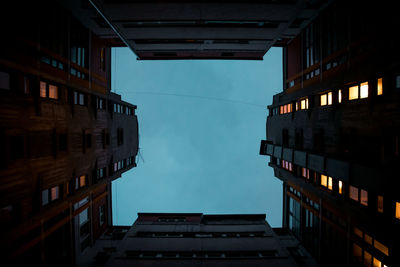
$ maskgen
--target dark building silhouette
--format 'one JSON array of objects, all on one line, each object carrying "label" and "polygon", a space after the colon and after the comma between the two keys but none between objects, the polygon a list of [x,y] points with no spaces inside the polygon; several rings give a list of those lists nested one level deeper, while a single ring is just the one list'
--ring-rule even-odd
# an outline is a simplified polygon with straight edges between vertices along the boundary
[{"label": "dark building silhouette", "polygon": [[101,237],[93,248],[85,256],[82,266],[98,265],[105,266],[317,266],[313,259],[290,233],[281,228],[271,228],[265,220],[265,214],[206,215],[199,213],[139,213],[136,222],[130,227],[112,227]]},{"label": "dark building silhouette", "polygon": [[3,35],[7,37],[7,42],[2,42],[0,52],[0,165],[1,247],[4,266],[70,266],[78,262],[80,257],[112,223],[111,208],[111,181],[120,177],[122,173],[134,167],[138,146],[138,125],[135,113],[136,106],[121,100],[121,96],[110,91],[110,48],[113,40],[101,39],[86,28],[65,9],[50,1],[3,8],[2,12],[7,13]]},{"label": "dark building silhouette", "polygon": [[322,266],[399,266],[400,195],[398,189],[400,96],[399,39],[391,34],[390,29],[399,29],[397,15],[392,6],[373,4],[352,5],[344,1],[336,1],[323,11],[300,34],[284,47],[283,62],[284,91],[273,97],[273,104],[268,106],[269,114],[267,121],[267,139],[261,142],[260,154],[270,156],[270,166],[274,168],[275,176],[283,181],[283,227],[288,227]]},{"label": "dark building silhouette", "polygon": [[261,60],[266,52],[273,46],[281,46],[298,34],[302,27],[314,17],[329,1],[263,0],[248,0],[212,1],[208,0],[192,1],[153,1],[124,1],[90,0],[91,5],[82,5],[80,1],[64,1],[74,14],[97,35],[109,38],[116,38],[116,42],[128,46],[141,60],[164,59],[234,59]]}]

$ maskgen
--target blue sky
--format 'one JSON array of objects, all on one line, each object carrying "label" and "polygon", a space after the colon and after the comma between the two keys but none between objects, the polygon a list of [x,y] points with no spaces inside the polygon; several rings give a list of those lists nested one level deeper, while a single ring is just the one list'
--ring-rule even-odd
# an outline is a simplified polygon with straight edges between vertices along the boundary
[{"label": "blue sky", "polygon": [[140,153],[143,158],[137,158],[137,166],[112,183],[113,211],[113,221],[115,225],[130,225],[136,220],[137,212],[199,212],[210,214],[266,213],[267,220],[272,227],[280,227],[282,215],[282,182],[274,177],[272,168],[268,167],[268,157],[259,155],[260,140],[265,139],[266,129],[267,105],[271,104],[273,95],[282,91],[282,49],[273,47],[264,57],[263,61],[184,60],[180,61],[138,61],[133,53],[127,48],[112,48],[112,90],[122,95],[122,99],[136,105],[136,112],[139,122]]}]

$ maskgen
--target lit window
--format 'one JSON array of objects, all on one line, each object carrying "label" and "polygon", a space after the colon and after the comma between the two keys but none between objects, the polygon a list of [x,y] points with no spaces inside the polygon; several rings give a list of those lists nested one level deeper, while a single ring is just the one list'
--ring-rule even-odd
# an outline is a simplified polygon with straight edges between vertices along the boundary
[{"label": "lit window", "polygon": [[361,189],[360,199],[360,203],[366,206],[368,206],[368,192],[365,190]]},{"label": "lit window", "polygon": [[378,78],[377,83],[377,95],[382,95],[383,93],[383,87],[382,78]]},{"label": "lit window", "polygon": [[341,88],[338,92],[338,102],[341,103],[342,101],[342,92]]},{"label": "lit window", "polygon": [[283,108],[283,112],[285,115],[288,111],[287,110],[287,105],[284,105]]},{"label": "lit window", "polygon": [[307,109],[308,109],[308,99],[304,99],[302,100],[301,101],[301,108],[302,110]]},{"label": "lit window", "polygon": [[360,88],[360,98],[367,98],[368,96],[368,82],[363,82],[365,83],[361,83]]},{"label": "lit window", "polygon": [[362,257],[362,251],[361,247],[357,246],[359,245],[353,244],[353,256],[360,261],[361,261]]},{"label": "lit window", "polygon": [[356,187],[350,185],[349,188],[349,197],[354,200],[358,202],[359,200],[359,189]]},{"label": "lit window", "polygon": [[320,105],[323,106],[327,105],[327,96],[328,95],[324,94],[320,96]]},{"label": "lit window", "polygon": [[396,206],[395,217],[398,219],[400,219],[400,202],[396,202]]},{"label": "lit window", "polygon": [[365,234],[364,239],[368,244],[372,245],[372,237],[367,234]]},{"label": "lit window", "polygon": [[378,212],[384,213],[383,212],[383,196],[378,195],[377,200],[377,208]]},{"label": "lit window", "polygon": [[342,181],[340,181],[338,182],[339,188],[339,194],[343,194],[343,185]]},{"label": "lit window", "polygon": [[359,98],[358,91],[358,85],[354,86],[353,86],[349,88],[349,100],[359,99],[357,98]]},{"label": "lit window", "polygon": [[84,175],[82,176],[80,176],[79,183],[79,187],[83,187],[86,186],[86,176]]},{"label": "lit window", "polygon": [[327,182],[327,176],[323,175],[321,175],[321,185],[325,187],[327,187],[328,183]]},{"label": "lit window", "polygon": [[328,105],[332,105],[332,92],[329,92],[328,95]]},{"label": "lit window", "polygon": [[367,266],[371,266],[372,257],[371,254],[364,250],[364,264]]},{"label": "lit window", "polygon": [[49,98],[54,99],[58,99],[58,87],[54,85],[49,85]]},{"label": "lit window", "polygon": [[302,168],[302,176],[308,179],[309,179],[309,169],[305,168]]},{"label": "lit window", "polygon": [[387,256],[389,256],[389,251],[388,247],[379,242],[380,241],[374,240],[374,247],[380,251]]},{"label": "lit window", "polygon": [[373,267],[382,267],[381,261],[377,260],[379,259],[373,258]]},{"label": "lit window", "polygon": [[54,186],[56,187],[52,187],[51,190],[51,201],[53,201],[59,198],[59,186]]},{"label": "lit window", "polygon": [[46,98],[45,97],[47,96],[46,91],[47,84],[45,82],[41,81],[40,82],[40,97]]},{"label": "lit window", "polygon": [[[280,106],[280,114],[284,114],[284,107],[282,106]],[[115,110],[116,112],[116,107]]]},{"label": "lit window", "polygon": [[328,189],[332,190],[333,186],[332,188],[332,177],[328,177]]}]

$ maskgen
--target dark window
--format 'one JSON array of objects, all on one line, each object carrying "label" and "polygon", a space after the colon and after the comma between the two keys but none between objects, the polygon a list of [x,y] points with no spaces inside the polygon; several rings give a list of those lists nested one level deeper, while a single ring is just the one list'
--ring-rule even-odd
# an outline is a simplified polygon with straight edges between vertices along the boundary
[{"label": "dark window", "polygon": [[85,93],[81,93],[81,92],[74,91],[74,104],[79,105],[86,106],[87,104],[87,97]]},{"label": "dark window", "polygon": [[12,89],[10,87],[10,74],[6,72],[0,71],[0,89],[4,89],[8,90]]},{"label": "dark window", "polygon": [[288,129],[282,129],[282,146],[284,147],[288,147],[289,145],[289,133]]},{"label": "dark window", "polygon": [[59,134],[59,151],[67,151],[67,135],[65,134]]},{"label": "dark window", "polygon": [[103,205],[99,207],[99,223],[101,227],[105,222],[105,205]]},{"label": "dark window", "polygon": [[123,128],[118,128],[117,131],[117,141],[118,145],[122,145],[124,140],[123,139]]},{"label": "dark window", "polygon": [[12,136],[11,139],[11,159],[20,159],[24,157],[24,137],[22,136]]}]

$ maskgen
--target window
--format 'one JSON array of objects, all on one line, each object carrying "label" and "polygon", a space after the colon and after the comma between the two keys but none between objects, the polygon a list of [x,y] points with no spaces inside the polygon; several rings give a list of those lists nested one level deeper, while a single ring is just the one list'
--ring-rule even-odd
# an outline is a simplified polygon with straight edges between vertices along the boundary
[{"label": "window", "polygon": [[11,89],[10,86],[10,74],[6,72],[0,71],[0,89],[10,90]]},{"label": "window", "polygon": [[280,108],[280,114],[284,114],[292,112],[292,104],[284,104],[286,105],[281,105]]},{"label": "window", "polygon": [[327,180],[327,176],[323,175],[321,175],[321,185],[325,187],[327,187],[327,182],[328,184]]},{"label": "window", "polygon": [[58,99],[58,90],[57,86],[51,85],[49,85],[49,98],[54,99]]},{"label": "window", "polygon": [[378,78],[377,83],[377,95],[382,95],[383,93],[383,85],[382,78]]},{"label": "window", "polygon": [[353,244],[353,256],[359,261],[361,261],[362,257],[362,251],[361,247],[357,246],[359,245]]},{"label": "window", "polygon": [[343,194],[343,182],[339,180],[338,185],[339,194]]},{"label": "window", "polygon": [[308,104],[308,98],[306,98],[299,100],[296,104],[296,110],[301,110],[308,109],[309,105]]},{"label": "window", "polygon": [[332,177],[328,177],[328,189],[331,190],[332,190],[333,186],[332,188]]},{"label": "window", "polygon": [[57,186],[52,187],[49,189],[42,190],[42,206],[44,206],[51,202],[56,200],[60,198],[59,191],[60,193],[60,186],[57,185]]},{"label": "window", "polygon": [[287,170],[290,171],[292,171],[292,163],[285,160],[282,160],[282,167]]},{"label": "window", "polygon": [[323,106],[328,105],[332,105],[332,92],[328,92],[328,93],[320,95],[320,105]]},{"label": "window", "polygon": [[378,212],[383,213],[383,196],[378,195],[377,200],[377,210]]},{"label": "window", "polygon": [[343,90],[339,89],[338,94],[338,103],[341,103],[342,101],[342,91]]},{"label": "window", "polygon": [[58,86],[42,81],[40,81],[40,97],[44,98],[57,99],[58,99]]},{"label": "window", "polygon": [[396,202],[395,211],[395,217],[398,219],[400,219],[400,202]]},{"label": "window", "polygon": [[46,189],[42,191],[42,206],[47,205],[49,202],[49,191],[50,190]]},{"label": "window", "polygon": [[51,190],[51,199],[49,200],[53,201],[59,198],[59,186],[54,186],[56,187],[52,187]]},{"label": "window", "polygon": [[96,105],[97,109],[105,110],[103,109],[107,108],[105,106],[105,100],[103,98],[97,97],[97,103],[96,101],[97,107]]},{"label": "window", "polygon": [[354,200],[358,202],[359,200],[359,189],[356,187],[350,185],[349,188],[349,197]]},{"label": "window", "polygon": [[75,190],[79,190],[78,189],[83,187],[86,186],[87,182],[87,175],[82,175],[80,176],[75,178]]},{"label": "window", "polygon": [[105,205],[103,205],[99,207],[99,223],[101,227],[105,222]]},{"label": "window", "polygon": [[87,104],[86,101],[86,94],[80,92],[74,91],[74,104],[79,105],[85,106]]},{"label": "window", "polygon": [[97,179],[100,179],[105,177],[106,173],[106,167],[98,169],[97,170]]},{"label": "window", "polygon": [[104,73],[105,71],[105,48],[101,48],[100,53],[100,63],[101,69]]},{"label": "window", "polygon": [[305,168],[302,168],[302,176],[308,179],[309,179],[309,169]]},{"label": "window", "polygon": [[358,96],[358,84],[357,86],[353,86],[349,88],[349,100],[352,100],[360,98]]},{"label": "window", "polygon": [[364,82],[359,85],[356,85],[349,88],[349,100],[360,99],[369,97],[368,96],[368,91],[369,89],[368,82]]},{"label": "window", "polygon": [[360,88],[360,98],[367,98],[368,96],[368,91],[369,87],[368,86],[368,82],[363,82],[365,83],[361,83]]},{"label": "window", "polygon": [[368,206],[368,192],[365,190],[361,189],[360,194],[360,203],[363,205]]},{"label": "window", "polygon": [[122,139],[124,139],[123,136],[124,138],[123,133],[123,128],[118,128],[117,131],[117,143],[118,145],[122,145],[124,140]]},{"label": "window", "polygon": [[374,247],[380,251],[387,256],[389,256],[389,251],[388,247],[379,242],[380,241],[374,240]]}]

